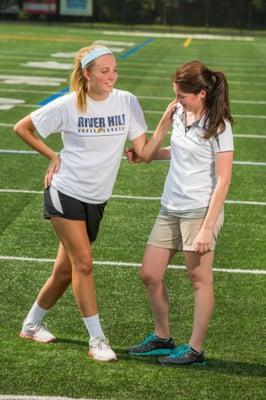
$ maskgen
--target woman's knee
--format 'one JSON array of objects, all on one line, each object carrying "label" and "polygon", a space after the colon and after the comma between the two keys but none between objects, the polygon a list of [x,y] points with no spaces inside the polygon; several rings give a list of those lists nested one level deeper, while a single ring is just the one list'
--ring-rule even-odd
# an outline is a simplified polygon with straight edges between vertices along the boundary
[{"label": "woman's knee", "polygon": [[156,285],[161,283],[162,281],[162,279],[158,279],[152,272],[147,271],[143,268],[141,268],[140,274],[140,278],[143,284],[146,286]]},{"label": "woman's knee", "polygon": [[80,256],[73,260],[73,271],[74,273],[78,273],[84,275],[89,275],[92,273],[93,269],[93,262],[92,258],[90,254],[83,254],[85,255],[80,255]]},{"label": "woman's knee", "polygon": [[210,274],[203,274],[198,272],[198,271],[191,270],[186,272],[189,278],[194,289],[199,289],[202,287],[212,287],[213,283],[212,275]]},{"label": "woman's knee", "polygon": [[71,264],[67,263],[61,263],[56,265],[52,272],[52,278],[63,285],[67,285],[71,283],[72,279],[72,271]]}]

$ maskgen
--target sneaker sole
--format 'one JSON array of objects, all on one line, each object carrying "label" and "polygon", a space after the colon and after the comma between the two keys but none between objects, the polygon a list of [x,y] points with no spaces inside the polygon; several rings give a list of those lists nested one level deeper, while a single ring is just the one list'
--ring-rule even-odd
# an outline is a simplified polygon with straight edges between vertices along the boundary
[{"label": "sneaker sole", "polygon": [[33,336],[29,335],[26,334],[21,332],[18,336],[24,339],[36,341],[36,342],[46,344],[52,343],[56,343],[57,341],[57,339],[56,338],[48,340],[49,341],[43,341],[38,339]]},{"label": "sneaker sole", "polygon": [[174,350],[175,349],[170,350],[172,349],[159,349],[157,350],[153,350],[148,352],[138,353],[132,352],[128,352],[129,355],[134,356],[155,356],[166,355],[166,356],[171,354],[172,350]]},{"label": "sneaker sole", "polygon": [[105,359],[101,359],[95,358],[92,354],[91,355],[89,351],[88,354],[89,358],[95,361],[102,362],[116,362],[117,360],[117,358],[112,358],[107,360]]}]

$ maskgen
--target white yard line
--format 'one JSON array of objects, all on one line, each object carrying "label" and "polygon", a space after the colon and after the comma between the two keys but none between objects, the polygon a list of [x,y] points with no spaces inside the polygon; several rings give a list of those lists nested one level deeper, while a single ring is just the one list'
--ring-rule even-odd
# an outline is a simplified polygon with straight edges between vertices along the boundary
[{"label": "white yard line", "polygon": [[[266,115],[247,114],[233,114],[233,117],[240,118],[259,119],[266,119]],[[16,107],[31,108],[38,108],[41,106],[34,104],[17,104]],[[147,114],[155,114],[162,115],[163,113],[163,111],[159,110],[142,110]]]},{"label": "white yard line", "polygon": [[237,138],[245,138],[260,139],[266,139],[266,135],[261,135],[257,134],[259,135],[255,134],[253,135],[251,134],[234,134],[233,136]]},{"label": "white yard line", "polygon": [[2,123],[1,121],[0,126],[5,127],[13,127],[14,125],[15,124],[7,123]]},{"label": "white yard line", "polygon": [[243,161],[239,161],[235,160],[237,161],[233,161],[233,164],[239,165],[243,165],[258,166],[266,166],[266,162],[259,162]]},{"label": "white yard line", "polygon": [[[241,134],[234,134],[234,137],[239,138],[243,138],[260,139],[266,139],[266,135],[262,134],[243,134],[239,133]],[[15,124],[5,123],[0,123],[0,128],[3,127],[13,127],[14,125]],[[0,148],[0,152],[11,152],[15,153],[20,151],[12,150],[1,150]],[[155,131],[151,130],[148,130],[147,133],[152,133]],[[168,134],[171,134],[171,132],[168,132]],[[26,150],[25,153],[27,152]]]},{"label": "white yard line", "polygon": [[[242,118],[259,119],[266,119],[266,115],[262,115],[248,114],[233,114],[233,117]],[[163,111],[157,110],[142,110],[147,114],[157,114],[162,115],[163,113]],[[17,107],[25,106],[27,105],[22,104],[21,105],[17,105]]]},{"label": "white yard line", "polygon": [[35,155],[39,154],[39,153],[33,150],[15,150],[9,149],[11,150],[7,149],[0,149],[0,154],[35,154]]},{"label": "white yard line", "polygon": [[50,95],[55,93],[55,91],[36,90],[21,89],[17,88],[16,89],[8,88],[7,88],[0,88],[0,92],[2,92],[9,93],[7,92],[14,93],[25,93],[42,94],[48,94]]},{"label": "white yard line", "polygon": [[[233,273],[242,274],[247,274],[262,275],[266,274],[266,270],[262,269],[245,269],[239,268],[235,269],[223,268],[213,268],[213,272]],[[15,261],[45,263],[54,263],[56,259],[44,258],[23,257],[11,256],[0,256],[0,260]],[[138,268],[142,265],[139,263],[126,262],[118,261],[100,261],[94,260],[94,265],[106,265],[116,267]],[[167,267],[170,269],[179,269],[184,270],[186,266],[180,265],[175,265],[171,264]]]},{"label": "white yard line", "polygon": [[[15,88],[17,89],[5,88],[0,88],[0,92],[11,93],[24,93],[43,94],[47,94],[51,95],[56,93],[54,92],[56,91],[33,90]],[[266,100],[254,100],[250,99],[248,100],[234,99],[230,99],[231,104],[232,103],[241,104],[262,104],[260,105],[266,104]],[[162,100],[171,101],[173,98],[173,96],[154,96],[138,95],[136,96],[140,99],[145,99],[158,100],[158,101]]]},{"label": "white yard line", "polygon": [[[39,153],[35,151],[31,150],[22,150],[4,149],[0,149],[0,154],[25,154],[25,155],[29,154],[33,154],[38,155]],[[261,162],[243,161],[238,161],[236,160],[232,162],[237,165],[241,165],[260,166],[266,166],[266,162]],[[169,160],[158,160],[155,162],[169,162]],[[126,160],[126,156],[122,157],[123,160]]]},{"label": "white yard line", "polygon": [[[125,195],[113,194],[110,198],[117,199],[134,200],[155,201],[160,201],[162,197],[156,196],[143,196]],[[43,191],[32,190],[22,189],[0,189],[0,193],[6,193],[37,194],[43,194]],[[230,204],[255,205],[260,206],[266,206],[266,202],[253,201],[231,200],[226,200],[225,203]]]},{"label": "white yard line", "polygon": [[[172,96],[166,97],[168,96],[151,96],[141,95],[137,95],[138,100],[139,99],[158,100],[158,101],[163,100],[171,101],[174,97],[175,96],[170,97]],[[234,99],[230,99],[230,103],[249,104],[259,104],[263,105],[266,104],[266,99],[265,101],[255,100],[246,100]],[[265,76],[266,78],[266,75]]]},{"label": "white yard line", "polygon": [[[55,74],[65,70],[54,67],[53,69],[45,69],[40,72],[40,70],[36,76],[32,71],[32,74],[27,81],[27,84],[30,85],[36,84],[36,79],[40,79],[44,78],[49,81],[51,81],[54,79],[58,80],[60,84],[64,81],[66,81],[63,74],[59,77],[54,78],[50,76],[50,74],[46,71],[55,71]],[[171,83],[170,76],[163,76],[161,77],[148,75],[148,77],[140,73],[139,75],[126,74],[124,75],[120,73],[119,78],[127,81],[132,80],[136,81],[141,78],[142,82],[149,81],[163,81]],[[250,82],[250,79],[236,80],[231,80],[229,77],[228,81],[229,85],[239,85],[243,90],[243,86],[247,86],[250,87],[257,86],[262,89],[266,84],[262,78],[262,82],[254,81]],[[18,69],[16,70],[12,69],[12,75],[8,75],[9,79],[13,78],[14,82],[12,83],[16,85],[16,81],[21,77],[21,73],[27,74],[29,67],[25,67],[25,71]],[[0,73],[5,77],[6,69],[0,69]],[[157,60],[151,60],[150,63],[157,63]],[[37,76],[42,73],[42,77]],[[24,80],[27,77],[23,76]],[[69,67],[69,72],[71,69]],[[4,81],[0,83],[5,83]],[[253,67],[256,68],[256,65]],[[21,82],[18,83],[21,84]]]},{"label": "white yard line", "polygon": [[[17,88],[17,89],[4,88],[0,88],[0,92],[11,93],[23,93],[44,94],[48,94],[50,95],[55,94],[55,91],[34,90],[22,89]],[[266,104],[266,100],[251,100],[253,99],[248,100],[234,99],[230,99],[230,103],[241,104],[247,104],[252,105],[250,104],[262,105]],[[162,101],[161,100],[171,101],[173,98],[173,96],[154,96],[138,95],[136,96],[140,99],[146,99]]]},{"label": "white yard line", "polygon": [[103,35],[113,36],[134,37],[139,37],[170,38],[181,38],[181,39],[190,37],[194,39],[220,40],[233,41],[242,41],[246,42],[255,41],[254,37],[244,36],[230,36],[224,35],[202,34],[198,34],[176,33],[163,33],[149,32],[133,31],[135,32],[129,31],[102,31]]}]

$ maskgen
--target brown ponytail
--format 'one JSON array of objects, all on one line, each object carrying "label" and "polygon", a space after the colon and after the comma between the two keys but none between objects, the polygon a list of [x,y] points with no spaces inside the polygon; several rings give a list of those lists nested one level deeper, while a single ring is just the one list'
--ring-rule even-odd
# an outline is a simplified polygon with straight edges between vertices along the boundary
[{"label": "brown ponytail", "polygon": [[204,127],[205,132],[204,137],[207,139],[218,134],[223,132],[225,128],[225,120],[226,120],[233,124],[233,119],[231,114],[229,100],[229,89],[227,80],[223,72],[217,71],[212,71],[199,61],[192,61],[181,66],[175,73],[174,80],[183,92],[197,94],[202,90],[206,90],[206,95],[204,103],[205,118]]}]

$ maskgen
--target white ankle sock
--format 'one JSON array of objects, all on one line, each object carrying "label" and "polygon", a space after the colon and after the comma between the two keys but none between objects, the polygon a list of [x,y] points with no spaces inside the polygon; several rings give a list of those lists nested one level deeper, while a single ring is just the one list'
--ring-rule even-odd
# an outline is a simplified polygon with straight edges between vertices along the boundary
[{"label": "white ankle sock", "polygon": [[30,323],[35,324],[40,323],[49,310],[46,310],[42,308],[35,302],[29,312],[25,320],[25,324],[29,324]]},{"label": "white ankle sock", "polygon": [[96,315],[89,317],[84,317],[82,318],[85,325],[88,331],[90,338],[101,337],[99,338],[104,338],[105,336],[101,327],[101,325],[99,320],[99,316],[97,313]]}]

